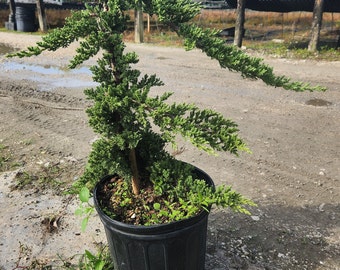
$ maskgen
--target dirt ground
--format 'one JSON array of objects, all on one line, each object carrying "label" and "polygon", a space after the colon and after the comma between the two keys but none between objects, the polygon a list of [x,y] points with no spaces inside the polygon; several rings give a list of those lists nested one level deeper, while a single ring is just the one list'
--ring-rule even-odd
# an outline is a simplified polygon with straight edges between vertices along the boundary
[{"label": "dirt ground", "polygon": [[[239,75],[222,69],[213,61],[198,51],[187,52],[178,48],[158,47],[146,44],[128,44],[127,49],[136,51],[140,56],[139,68],[146,73],[156,73],[165,82],[165,86],[154,90],[155,94],[168,90],[175,92],[173,100],[195,102],[200,106],[217,110],[238,123],[241,134],[253,153],[249,154],[243,153],[238,157],[223,153],[216,157],[209,156],[194,149],[186,142],[178,142],[186,150],[177,157],[203,169],[219,184],[227,184],[257,203],[258,207],[251,209],[252,215],[248,216],[232,213],[228,210],[212,209],[209,220],[206,266],[206,270],[245,269],[340,269],[340,63],[266,58],[265,62],[273,66],[276,73],[290,76],[294,79],[327,86],[329,91],[322,93],[297,93],[270,87],[259,81],[243,80]],[[54,167],[64,168],[56,180],[70,183],[81,174],[92,142],[96,137],[87,124],[87,117],[83,110],[90,105],[83,95],[83,87],[92,87],[91,76],[87,68],[94,61],[89,61],[77,70],[69,71],[65,68],[74,51],[73,47],[27,59],[7,59],[0,54],[0,135],[1,155],[10,155],[18,164],[0,174],[0,269],[16,269],[35,260],[56,266],[62,264],[62,259],[83,253],[86,248],[95,251],[96,243],[105,242],[104,230],[97,216],[93,217],[85,234],[80,232],[80,220],[73,214],[78,202],[72,197],[58,195],[62,185],[53,189],[38,185],[20,190],[15,179],[17,175],[29,171],[40,170],[51,171]],[[0,43],[17,48],[25,48],[39,40],[38,36],[0,32]],[[29,248],[29,254],[22,255]]]}]

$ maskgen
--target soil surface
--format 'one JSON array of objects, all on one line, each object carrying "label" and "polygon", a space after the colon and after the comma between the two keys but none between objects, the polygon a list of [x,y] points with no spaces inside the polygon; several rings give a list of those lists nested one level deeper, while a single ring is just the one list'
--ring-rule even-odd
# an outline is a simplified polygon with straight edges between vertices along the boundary
[{"label": "soil surface", "polygon": [[[178,142],[184,151],[177,157],[199,167],[207,172],[217,184],[227,184],[257,203],[258,207],[251,209],[252,216],[231,213],[229,210],[213,209],[209,218],[206,270],[231,269],[340,269],[340,62],[323,62],[304,60],[290,60],[265,57],[265,62],[274,67],[277,74],[287,75],[295,79],[329,87],[325,93],[314,92],[297,93],[267,86],[261,81],[243,80],[239,75],[220,68],[218,64],[198,51],[187,52],[179,48],[158,47],[148,44],[128,44],[127,50],[135,50],[141,58],[137,66],[145,73],[156,73],[165,82],[165,86],[152,90],[157,94],[167,91],[174,91],[173,101],[195,102],[200,106],[214,109],[238,122],[241,134],[253,153],[242,153],[237,157],[222,153],[217,157],[209,156],[194,149],[186,142]],[[96,253],[96,245],[106,241],[103,228],[97,216],[93,217],[86,232],[80,233],[80,218],[73,216],[78,203],[74,197],[59,195],[65,186],[81,175],[93,140],[97,137],[87,125],[87,117],[83,110],[91,104],[84,97],[83,88],[93,86],[88,68],[94,61],[87,62],[77,70],[70,71],[66,69],[67,63],[74,53],[74,46],[27,59],[7,59],[4,54],[0,55],[0,154],[2,172],[0,176],[0,267],[7,270],[29,265],[36,261],[58,268],[65,259],[70,260],[73,255],[84,253],[85,248]],[[0,32],[0,42],[10,47],[21,48],[35,44],[41,37],[33,35]]]}]

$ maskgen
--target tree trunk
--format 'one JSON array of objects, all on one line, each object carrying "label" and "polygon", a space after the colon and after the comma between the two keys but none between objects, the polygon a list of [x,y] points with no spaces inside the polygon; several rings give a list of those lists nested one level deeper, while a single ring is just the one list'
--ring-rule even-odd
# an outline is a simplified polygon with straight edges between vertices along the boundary
[{"label": "tree trunk", "polygon": [[15,22],[15,2],[14,0],[10,0],[9,3],[9,8],[10,12],[9,17],[9,22]]},{"label": "tree trunk", "polygon": [[139,8],[135,10],[135,42],[138,43],[143,43],[143,35],[144,31],[143,18],[143,12],[141,7],[137,7]]},{"label": "tree trunk", "polygon": [[313,13],[313,19],[311,33],[311,38],[308,47],[308,51],[310,51],[314,52],[317,50],[320,36],[320,32],[322,23],[323,10],[324,4],[324,0],[315,0],[314,8]]},{"label": "tree trunk", "polygon": [[37,12],[39,23],[39,27],[42,32],[47,32],[47,25],[45,11],[45,7],[43,1],[44,0],[36,0]]},{"label": "tree trunk", "polygon": [[237,3],[237,15],[235,28],[234,43],[235,46],[240,47],[242,46],[242,41],[244,29],[245,13],[246,0],[238,0]]},{"label": "tree trunk", "polygon": [[135,149],[130,149],[129,158],[131,166],[132,174],[132,189],[134,194],[137,195],[140,193],[140,181],[138,169],[136,154]]}]

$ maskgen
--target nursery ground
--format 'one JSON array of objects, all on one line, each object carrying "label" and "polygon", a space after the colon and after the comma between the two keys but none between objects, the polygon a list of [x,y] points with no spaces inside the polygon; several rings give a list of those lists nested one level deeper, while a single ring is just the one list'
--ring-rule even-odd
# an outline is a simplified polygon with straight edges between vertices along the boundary
[{"label": "nursery ground", "polygon": [[[340,269],[340,108],[340,62],[328,62],[271,58],[266,56],[265,62],[273,66],[277,74],[290,76],[295,80],[300,80],[329,87],[327,92],[297,93],[267,86],[261,81],[243,80],[240,75],[222,69],[213,61],[196,50],[187,52],[179,48],[158,47],[146,44],[128,44],[127,50],[136,50],[141,59],[137,66],[145,73],[156,73],[165,82],[165,86],[152,90],[155,95],[169,90],[175,93],[171,100],[193,102],[200,106],[214,109],[238,122],[242,136],[253,153],[241,153],[238,158],[221,152],[216,158],[194,150],[189,143],[179,140],[180,153],[177,157],[198,166],[209,174],[217,184],[227,184],[256,202],[258,206],[251,209],[252,216],[237,215],[227,210],[213,209],[209,219],[206,270],[245,269]],[[0,176],[0,269],[15,269],[19,266],[32,264],[33,260],[50,265],[60,265],[62,260],[69,260],[72,255],[83,253],[86,248],[95,251],[96,243],[105,243],[104,231],[96,215],[92,218],[86,234],[80,233],[80,221],[73,213],[77,205],[75,198],[60,195],[66,186],[81,174],[92,143],[96,136],[87,125],[87,118],[84,109],[91,104],[84,98],[83,89],[93,85],[88,67],[95,62],[87,62],[79,69],[72,71],[66,69],[67,62],[74,53],[73,47],[27,59],[9,59],[0,54],[0,167],[2,172]],[[41,38],[35,35],[0,32],[0,50],[8,51],[8,47],[21,48],[34,44]]]}]

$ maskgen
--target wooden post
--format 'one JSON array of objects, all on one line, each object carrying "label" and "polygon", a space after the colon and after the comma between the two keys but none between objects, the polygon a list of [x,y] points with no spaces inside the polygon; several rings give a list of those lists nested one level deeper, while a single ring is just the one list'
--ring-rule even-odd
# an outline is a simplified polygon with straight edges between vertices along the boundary
[{"label": "wooden post", "polygon": [[14,31],[16,30],[16,25],[15,12],[15,2],[14,0],[10,0],[9,3],[9,12],[10,10],[8,22],[5,22],[5,25],[6,29]]},{"label": "wooden post", "polygon": [[42,32],[47,32],[47,25],[45,11],[45,7],[43,1],[44,0],[36,0],[37,11],[39,23],[39,27]]},{"label": "wooden post", "polygon": [[10,10],[9,18],[9,22],[15,22],[15,2],[14,0],[10,0],[9,3],[9,12]]},{"label": "wooden post", "polygon": [[237,3],[237,15],[235,27],[234,44],[235,46],[240,47],[242,46],[242,41],[244,29],[245,13],[246,0],[238,0]]},{"label": "wooden post", "polygon": [[313,52],[317,51],[318,46],[319,42],[321,26],[322,26],[322,21],[324,4],[324,0],[315,0],[314,8],[313,13],[313,19],[311,33],[311,38],[308,47],[308,51],[312,51]]},{"label": "wooden post", "polygon": [[143,18],[143,12],[141,6],[141,4],[135,11],[135,42],[138,43],[143,43],[143,39],[144,39],[143,35],[144,31]]}]

